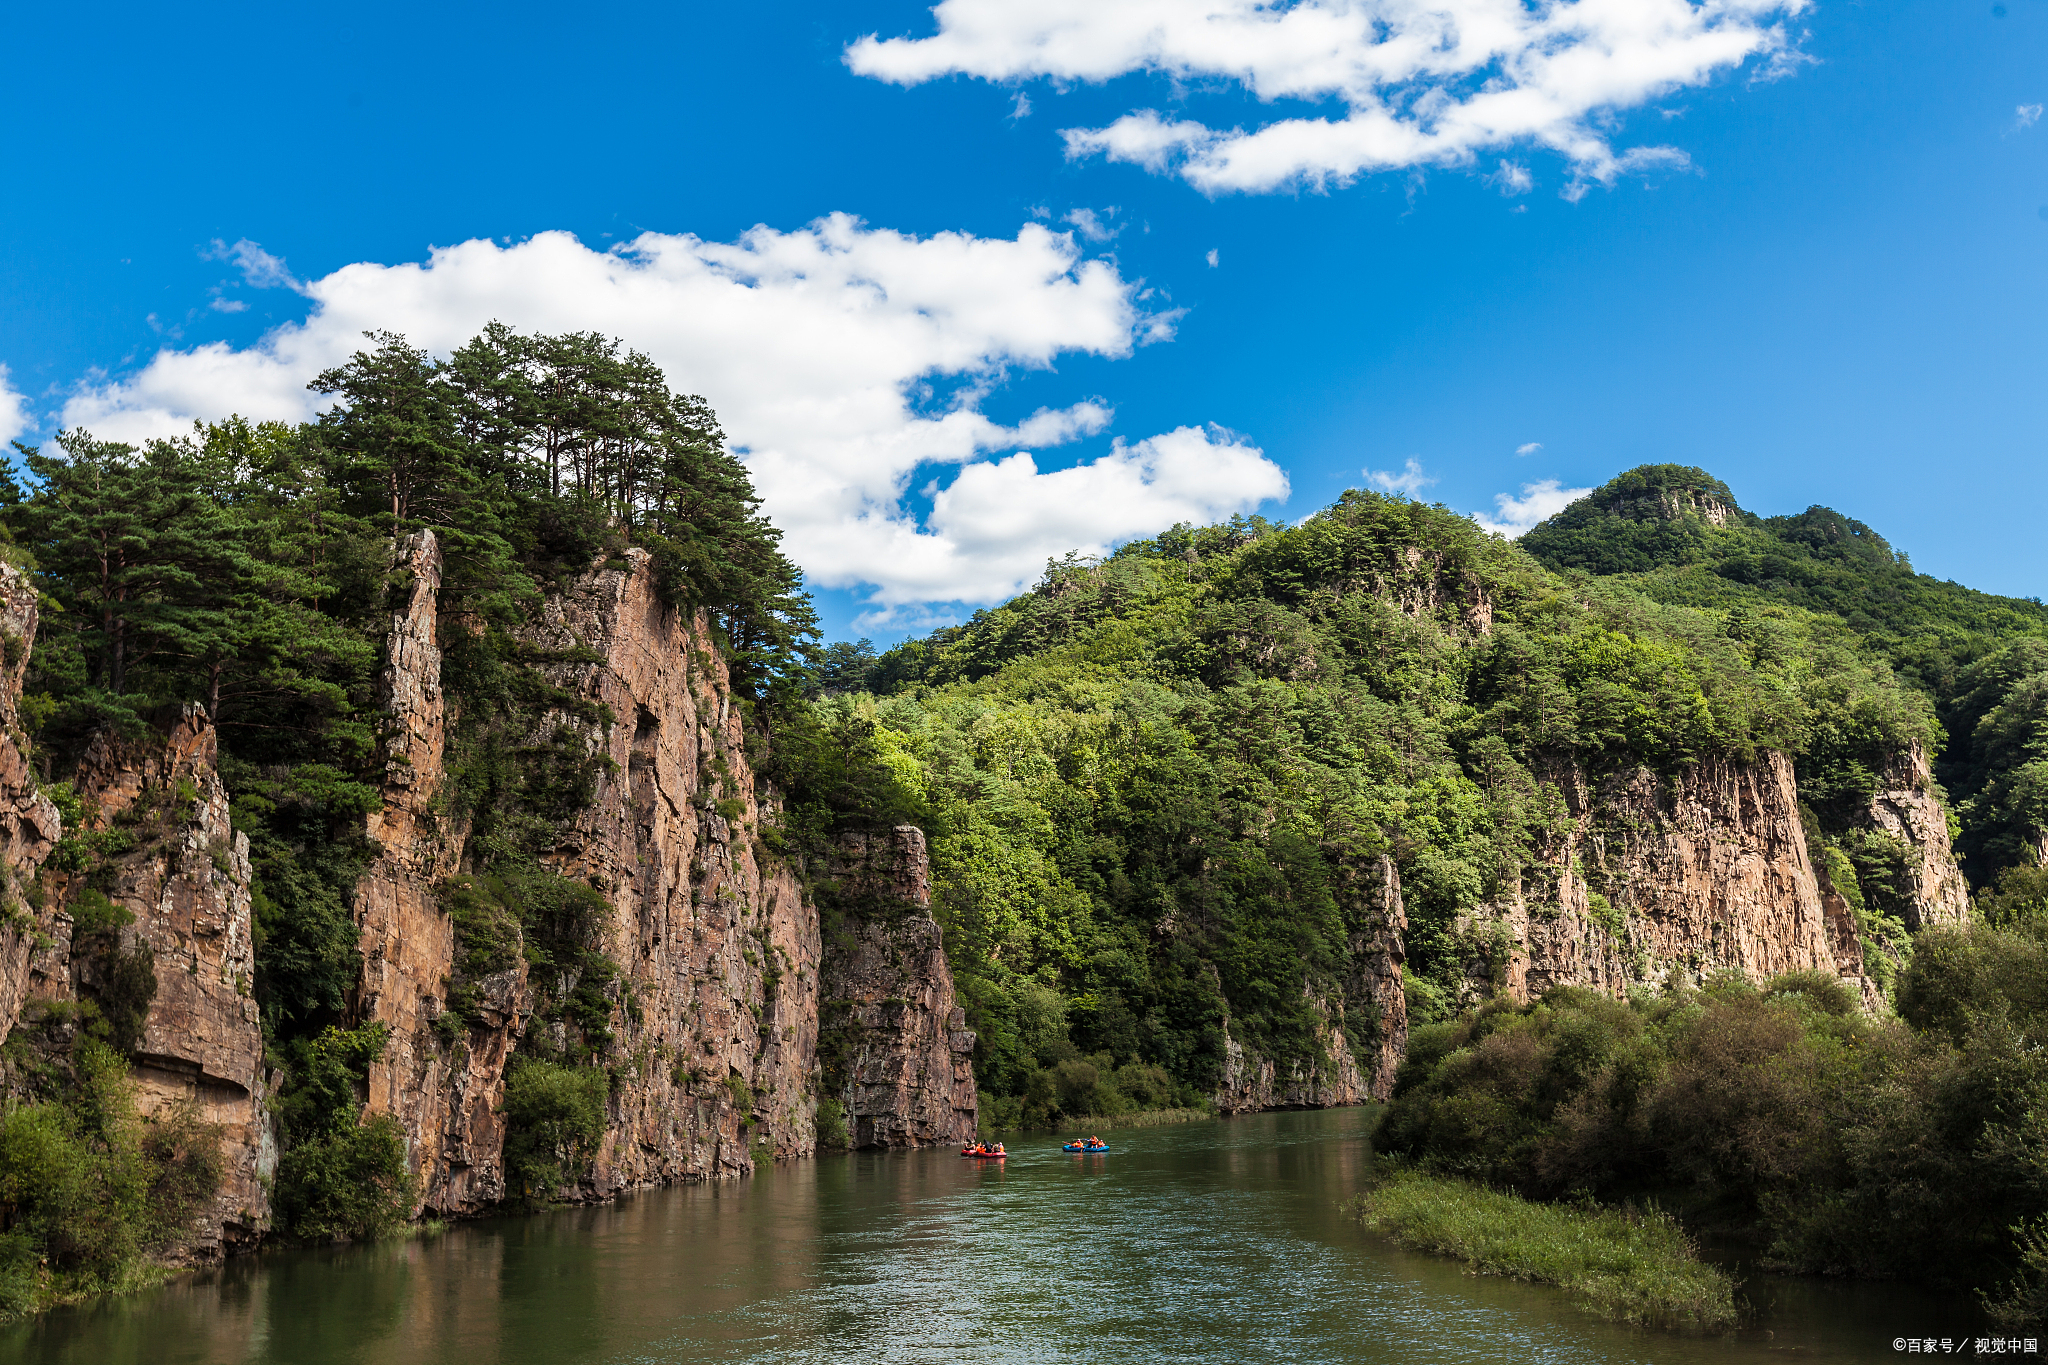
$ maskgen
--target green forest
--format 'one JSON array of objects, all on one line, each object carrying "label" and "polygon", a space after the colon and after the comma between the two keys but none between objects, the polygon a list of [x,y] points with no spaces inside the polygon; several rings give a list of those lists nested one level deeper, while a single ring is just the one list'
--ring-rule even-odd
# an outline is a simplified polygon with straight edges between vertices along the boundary
[{"label": "green forest", "polygon": [[[460,718],[449,756],[453,813],[471,821],[470,874],[444,890],[462,954],[445,1025],[465,1021],[464,983],[499,967],[508,953],[575,966],[570,997],[540,1001],[540,1019],[565,1029],[532,1028],[507,1084],[508,1162],[519,1188],[547,1189],[601,1127],[605,1072],[589,1067],[607,1043],[609,964],[592,935],[594,893],[545,869],[537,855],[554,827],[589,799],[594,759],[567,732],[540,727],[542,714],[569,705],[513,631],[549,590],[633,544],[648,549],[668,599],[709,613],[745,706],[798,697],[816,627],[800,580],[703,400],[671,392],[652,361],[598,335],[531,337],[496,325],[443,361],[386,334],[312,386],[334,401],[319,421],[298,426],[232,420],[138,449],[69,430],[46,449],[26,449],[0,492],[0,553],[34,574],[42,605],[21,707],[34,767],[73,831],[81,811],[67,778],[95,732],[138,733],[182,705],[201,704],[214,724],[235,827],[251,840],[258,1001],[267,1058],[287,1079],[275,1105],[283,1147],[274,1196],[278,1232],[310,1241],[374,1235],[411,1215],[402,1139],[390,1118],[361,1123],[363,1076],[385,1044],[378,1025],[350,1026],[345,1002],[362,969],[348,898],[371,855],[362,818],[381,801],[374,682],[395,593],[395,538],[431,528],[443,547],[443,686]],[[191,1114],[141,1121],[122,1078],[157,982],[146,960],[116,951],[120,911],[100,890],[137,831],[120,825],[64,838],[44,866],[84,880],[72,910],[80,943],[105,943],[77,1004],[37,1010],[11,1033],[0,1056],[10,1100],[0,1124],[0,1310],[126,1283],[220,1179]]]},{"label": "green forest", "polygon": [[[1408,916],[1406,988],[1411,1019],[1422,1024],[1455,1014],[1475,952],[1469,913],[1517,883],[1537,837],[1561,816],[1546,765],[1670,772],[1706,757],[1779,749],[1794,757],[1814,862],[1853,906],[1873,971],[1885,978],[1910,956],[1901,849],[1856,821],[1886,767],[1916,741],[1937,757],[1978,886],[2025,862],[2024,832],[2048,825],[2040,794],[2048,774],[2048,608],[1918,576],[1870,530],[1824,509],[1766,522],[1739,512],[1726,489],[1701,471],[1663,465],[1629,472],[1514,545],[1444,509],[1356,490],[1294,528],[1248,519],[1131,542],[1103,562],[1054,561],[1031,593],[885,653],[842,643],[823,651],[815,716],[932,832],[938,900],[979,1047],[976,1070],[999,1122],[1151,1104],[1151,1082],[1117,1093],[1133,1064],[1163,1069],[1182,1099],[1214,1089],[1230,1034],[1282,1064],[1320,1065],[1315,995],[1342,1003],[1368,866],[1384,855],[1397,864]],[[1727,527],[1660,509],[1672,492],[1717,497],[1734,513]],[[1481,598],[1492,612],[1485,634],[1466,619]]]},{"label": "green forest", "polygon": [[[1920,576],[1871,529],[1824,508],[1763,520],[1699,469],[1633,469],[1515,544],[1442,507],[1357,490],[1291,527],[1247,517],[1130,542],[1100,561],[1065,556],[1016,599],[883,653],[864,641],[822,647],[802,582],[703,400],[672,392],[650,360],[599,336],[529,337],[496,325],[444,361],[385,334],[313,385],[332,406],[303,426],[228,421],[138,449],[67,431],[0,482],[0,552],[33,574],[44,605],[21,708],[38,776],[71,825],[79,812],[67,778],[94,733],[138,733],[177,706],[204,707],[255,870],[256,996],[279,1093],[278,1227],[307,1241],[375,1235],[411,1208],[401,1141],[388,1120],[362,1123],[361,1081],[385,1040],[346,1016],[359,964],[348,898],[370,856],[362,819],[379,802],[375,674],[395,592],[395,538],[432,528],[444,549],[443,682],[454,704],[451,812],[471,822],[469,866],[443,896],[461,952],[445,1026],[468,1019],[464,988],[512,959],[572,964],[509,1071],[505,1108],[515,1189],[551,1189],[601,1134],[611,964],[593,934],[594,894],[543,865],[547,836],[590,798],[597,760],[543,714],[573,708],[514,630],[548,591],[634,544],[649,551],[668,601],[710,613],[739,694],[756,769],[786,800],[763,844],[800,866],[846,832],[915,822],[930,836],[935,896],[990,1128],[1205,1104],[1234,1044],[1299,1074],[1326,1069],[1333,1023],[1363,1052],[1381,1023],[1353,993],[1361,954],[1377,951],[1379,868],[1396,868],[1408,918],[1402,986],[1416,1039],[1388,1125],[1393,1149],[1535,1194],[1612,1195],[1689,1180],[1801,1267],[1887,1271],[1850,1253],[1886,1197],[1884,1143],[1954,1140],[1961,1156],[1923,1179],[1975,1284],[2048,1234],[1995,1224],[1989,1199],[2044,1213],[2038,1133],[2009,1116],[2048,1094],[2033,1067],[2039,1009],[2024,972],[2048,925],[2033,843],[2048,822],[2048,608]],[[1472,964],[1497,947],[1487,908],[1510,898],[1564,814],[1554,775],[1679,770],[1773,749],[1794,759],[1812,861],[1851,907],[1873,974],[1892,985],[1900,1021],[1867,1020],[1824,982],[1730,983],[1618,1002],[1572,993],[1519,1009],[1474,997]],[[138,1120],[120,1077],[155,980],[109,947],[79,1004],[24,1020],[0,1055],[12,1101],[0,1121],[0,1301],[19,1309],[47,1264],[77,1293],[121,1283],[216,1181],[190,1115]],[[1916,743],[1933,756],[1985,923],[1913,937],[1899,850],[1858,818],[1885,772]],[[1715,1057],[1798,1072],[1776,1104],[1826,1115],[1831,1140],[1800,1160],[1672,1155],[1653,1135],[1708,1101],[1683,1089]],[[73,908],[82,942],[117,941],[119,911],[91,886],[133,839],[120,828],[65,838],[48,864],[86,885]],[[1933,1093],[1908,1134],[1869,1118],[1884,1096],[1924,1075]],[[1592,1174],[1611,1148],[1619,1186]]]}]

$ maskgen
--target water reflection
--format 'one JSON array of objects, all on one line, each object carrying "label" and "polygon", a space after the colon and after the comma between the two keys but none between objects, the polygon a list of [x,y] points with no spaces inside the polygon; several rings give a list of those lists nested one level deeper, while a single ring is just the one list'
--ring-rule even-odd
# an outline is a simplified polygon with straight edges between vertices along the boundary
[{"label": "water reflection", "polygon": [[78,1365],[141,1362],[267,1365],[567,1365],[584,1362],[1288,1362],[1668,1362],[1893,1359],[1893,1335],[1973,1335],[1977,1319],[1960,1301],[1878,1288],[1760,1280],[1752,1288],[1765,1317],[1741,1337],[1703,1342],[1618,1329],[1586,1317],[1544,1289],[1464,1275],[1455,1264],[1404,1253],[1362,1233],[1341,1209],[1364,1175],[1368,1112],[1271,1115],[1120,1133],[1109,1156],[1068,1156],[1051,1140],[1024,1141],[1008,1162],[970,1162],[948,1153],[870,1154],[782,1165],[751,1181],[657,1191],[617,1205],[461,1226],[435,1237],[368,1248],[271,1255],[137,1297],[58,1315],[0,1334],[0,1358]]}]

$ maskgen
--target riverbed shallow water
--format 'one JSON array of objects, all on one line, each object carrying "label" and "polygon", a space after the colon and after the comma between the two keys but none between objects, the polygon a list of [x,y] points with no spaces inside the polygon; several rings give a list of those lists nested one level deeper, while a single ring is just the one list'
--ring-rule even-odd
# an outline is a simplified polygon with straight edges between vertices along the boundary
[{"label": "riverbed shallow water", "polygon": [[767,1167],[753,1179],[650,1191],[613,1205],[456,1225],[439,1234],[367,1247],[263,1254],[161,1288],[0,1330],[0,1359],[56,1365],[666,1365],[670,1362],[1191,1362],[1586,1362],[1878,1361],[1899,1359],[1895,1337],[1971,1338],[1987,1331],[1966,1299],[1879,1286],[1756,1277],[1745,1288],[1760,1310],[1751,1328],[1728,1338],[1693,1339],[1602,1324],[1549,1289],[1465,1274],[1455,1263],[1403,1251],[1360,1229],[1345,1209],[1364,1177],[1372,1110],[1268,1114],[1113,1132],[1108,1156],[1064,1155],[1051,1137],[1020,1136],[1007,1163],[968,1161],[949,1151],[862,1153]]}]

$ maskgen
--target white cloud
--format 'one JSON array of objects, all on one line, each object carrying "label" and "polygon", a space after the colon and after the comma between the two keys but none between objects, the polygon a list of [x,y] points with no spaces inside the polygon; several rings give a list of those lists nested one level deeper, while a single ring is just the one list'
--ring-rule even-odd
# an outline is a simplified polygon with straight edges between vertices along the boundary
[{"label": "white cloud", "polygon": [[2020,105],[2016,107],[2015,130],[2023,130],[2032,126],[2041,119],[2045,106],[2039,103],[2028,105]]},{"label": "white cloud", "polygon": [[1020,121],[1030,115],[1033,107],[1027,93],[1018,90],[1015,95],[1012,108],[1008,118],[1013,121]]},{"label": "white cloud", "polygon": [[1437,482],[1436,477],[1427,475],[1417,458],[1409,457],[1402,472],[1398,474],[1382,471],[1364,470],[1366,477],[1375,485],[1384,491],[1412,497],[1422,489]]},{"label": "white cloud", "polygon": [[[1054,546],[1099,556],[1120,541],[1161,530],[1181,521],[1208,522],[1288,495],[1287,475],[1241,436],[1215,428],[1184,427],[1128,445],[1119,440],[1109,455],[1068,469],[1040,473],[1032,455],[1021,451],[998,461],[970,464],[934,495],[927,536],[899,538],[895,550],[916,560],[901,571],[932,584],[951,582],[962,564],[975,564],[988,583],[1008,588],[1036,578]],[[985,592],[958,596],[979,601],[996,594]]]},{"label": "white cloud", "polygon": [[1220,254],[1218,249],[1212,248],[1206,254],[1205,259],[1208,266],[1212,268],[1217,268],[1220,264]]},{"label": "white cloud", "polygon": [[1088,208],[1078,208],[1064,215],[1062,221],[1074,227],[1084,239],[1097,243],[1105,243],[1115,238],[1122,229],[1109,221],[1118,211],[1114,205],[1100,213]]},{"label": "white cloud", "polygon": [[1518,537],[1559,512],[1571,503],[1593,491],[1589,488],[1564,488],[1556,478],[1523,484],[1520,498],[1505,493],[1494,495],[1498,515],[1473,514],[1473,520],[1486,530],[1508,538]]},{"label": "white cloud", "polygon": [[1609,116],[1762,59],[1762,75],[1786,75],[1799,63],[1783,21],[1807,9],[1808,0],[1371,0],[1039,0],[943,0],[933,9],[938,31],[928,38],[861,38],[844,55],[854,72],[907,86],[957,73],[998,81],[1102,82],[1137,71],[1166,75],[1177,85],[1221,78],[1265,100],[1341,101],[1343,118],[1281,117],[1247,131],[1137,109],[1104,127],[1065,130],[1069,156],[1100,155],[1178,174],[1208,194],[1323,185],[1384,169],[1469,164],[1480,151],[1525,144],[1549,149],[1571,162],[1575,184],[1610,183],[1626,171],[1687,164],[1683,153],[1661,146],[1617,153],[1609,143]]},{"label": "white cloud", "polygon": [[[1124,447],[1076,469],[1040,474],[1028,456],[975,465],[988,451],[1054,446],[1105,430],[1112,410],[1095,398],[1041,411],[1010,427],[986,415],[982,405],[1010,369],[1047,369],[1063,352],[1122,357],[1149,341],[1170,339],[1179,312],[1147,313],[1113,263],[1083,259],[1071,235],[1028,223],[1011,240],[947,233],[921,239],[836,215],[791,232],[757,227],[730,244],[656,233],[601,253],[558,231],[505,247],[482,239],[435,250],[424,264],[354,264],[301,286],[313,305],[306,321],[277,327],[247,350],[220,343],[159,353],[135,375],[77,391],[63,420],[129,442],[187,430],[195,417],[309,418],[318,406],[305,383],[365,345],[364,330],[390,329],[435,352],[459,346],[493,318],[530,331],[592,330],[619,337],[660,362],[676,387],[707,397],[745,461],[792,555],[821,587],[873,586],[878,604],[995,600],[1033,579],[1047,556],[1161,528],[1177,519],[1212,520],[1285,493],[1285,475],[1253,447],[1187,428]],[[963,465],[922,527],[902,503],[913,475],[924,464]]]},{"label": "white cloud", "polygon": [[1517,457],[1525,457],[1538,453],[1544,448],[1542,442],[1527,442],[1517,447],[1514,452]]},{"label": "white cloud", "polygon": [[231,260],[242,274],[246,283],[255,288],[285,287],[298,292],[305,292],[304,287],[289,271],[283,258],[270,254],[258,244],[245,238],[238,240],[230,246],[215,238],[202,256],[206,259]]},{"label": "white cloud", "polygon": [[0,448],[18,438],[30,429],[32,422],[26,397],[13,387],[7,366],[0,364]]},{"label": "white cloud", "polygon": [[245,300],[231,299],[224,297],[216,297],[208,304],[212,310],[230,314],[246,311],[248,305]]},{"label": "white cloud", "polygon": [[1487,178],[1498,187],[1503,195],[1512,197],[1530,192],[1534,186],[1534,177],[1527,167],[1519,163],[1502,159],[1495,173]]}]

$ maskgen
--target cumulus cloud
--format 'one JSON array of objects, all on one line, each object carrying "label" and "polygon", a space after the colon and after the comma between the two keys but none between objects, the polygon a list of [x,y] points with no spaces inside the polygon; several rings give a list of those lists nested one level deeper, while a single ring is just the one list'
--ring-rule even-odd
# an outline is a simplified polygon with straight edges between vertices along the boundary
[{"label": "cumulus cloud", "polygon": [[1363,470],[1369,481],[1384,491],[1412,497],[1422,489],[1437,482],[1437,478],[1426,474],[1418,459],[1411,457],[1406,460],[1403,471],[1398,474],[1384,471]]},{"label": "cumulus cloud", "polygon": [[1220,264],[1220,254],[1219,249],[1213,248],[1206,253],[1205,258],[1207,265],[1212,268],[1217,268]]},{"label": "cumulus cloud", "polygon": [[[532,331],[592,330],[622,338],[660,363],[675,386],[710,400],[796,559],[822,587],[873,586],[878,604],[995,600],[1031,579],[1046,557],[1190,520],[1212,520],[1285,493],[1285,475],[1254,448],[1217,433],[1183,429],[1125,447],[1073,469],[1042,473],[1028,453],[976,464],[988,452],[1052,447],[1106,430],[1113,413],[1103,401],[1083,398],[1005,426],[983,408],[1008,371],[1049,368],[1062,353],[1125,357],[1143,343],[1171,338],[1178,313],[1148,313],[1112,262],[1084,259],[1071,234],[1027,223],[1012,240],[946,232],[923,239],[836,215],[791,232],[759,226],[730,244],[652,232],[606,252],[557,231],[506,247],[482,239],[434,250],[424,264],[357,263],[300,286],[313,304],[306,321],[279,326],[246,350],[221,343],[161,351],[135,375],[80,389],[65,406],[64,422],[130,442],[189,429],[192,420],[230,414],[302,421],[318,408],[306,381],[366,345],[364,331],[383,328],[445,353],[495,319]],[[963,466],[922,526],[903,503],[917,470],[926,466]]]},{"label": "cumulus cloud", "polygon": [[1544,448],[1542,442],[1527,442],[1517,447],[1514,452],[1517,457],[1526,457],[1538,453]]},{"label": "cumulus cloud", "polygon": [[1527,144],[1550,149],[1571,162],[1575,184],[1606,183],[1631,170],[1687,164],[1683,153],[1662,146],[1615,151],[1607,130],[1612,115],[1759,60],[1763,76],[1787,75],[1799,62],[1785,21],[1807,9],[1807,0],[1463,0],[1040,0],[944,0],[933,9],[938,32],[922,38],[865,36],[849,46],[844,59],[856,73],[908,86],[955,73],[999,81],[1104,82],[1135,71],[1166,75],[1177,84],[1231,81],[1262,100],[1340,101],[1343,117],[1279,117],[1247,131],[1136,109],[1104,127],[1064,130],[1069,156],[1099,155],[1177,174],[1208,194],[1323,185],[1384,169],[1471,163],[1481,151]]},{"label": "cumulus cloud", "polygon": [[2042,117],[2044,105],[2040,103],[2016,106],[2015,130],[2023,130],[2036,124]]},{"label": "cumulus cloud", "polygon": [[0,447],[18,438],[30,429],[32,424],[27,398],[13,387],[8,369],[4,364],[0,364]]},{"label": "cumulus cloud", "polygon": [[1524,484],[1519,497],[1504,493],[1495,495],[1497,515],[1474,514],[1472,519],[1486,530],[1508,538],[1516,538],[1563,510],[1571,503],[1593,491],[1589,488],[1563,488],[1559,480],[1552,478]]}]

